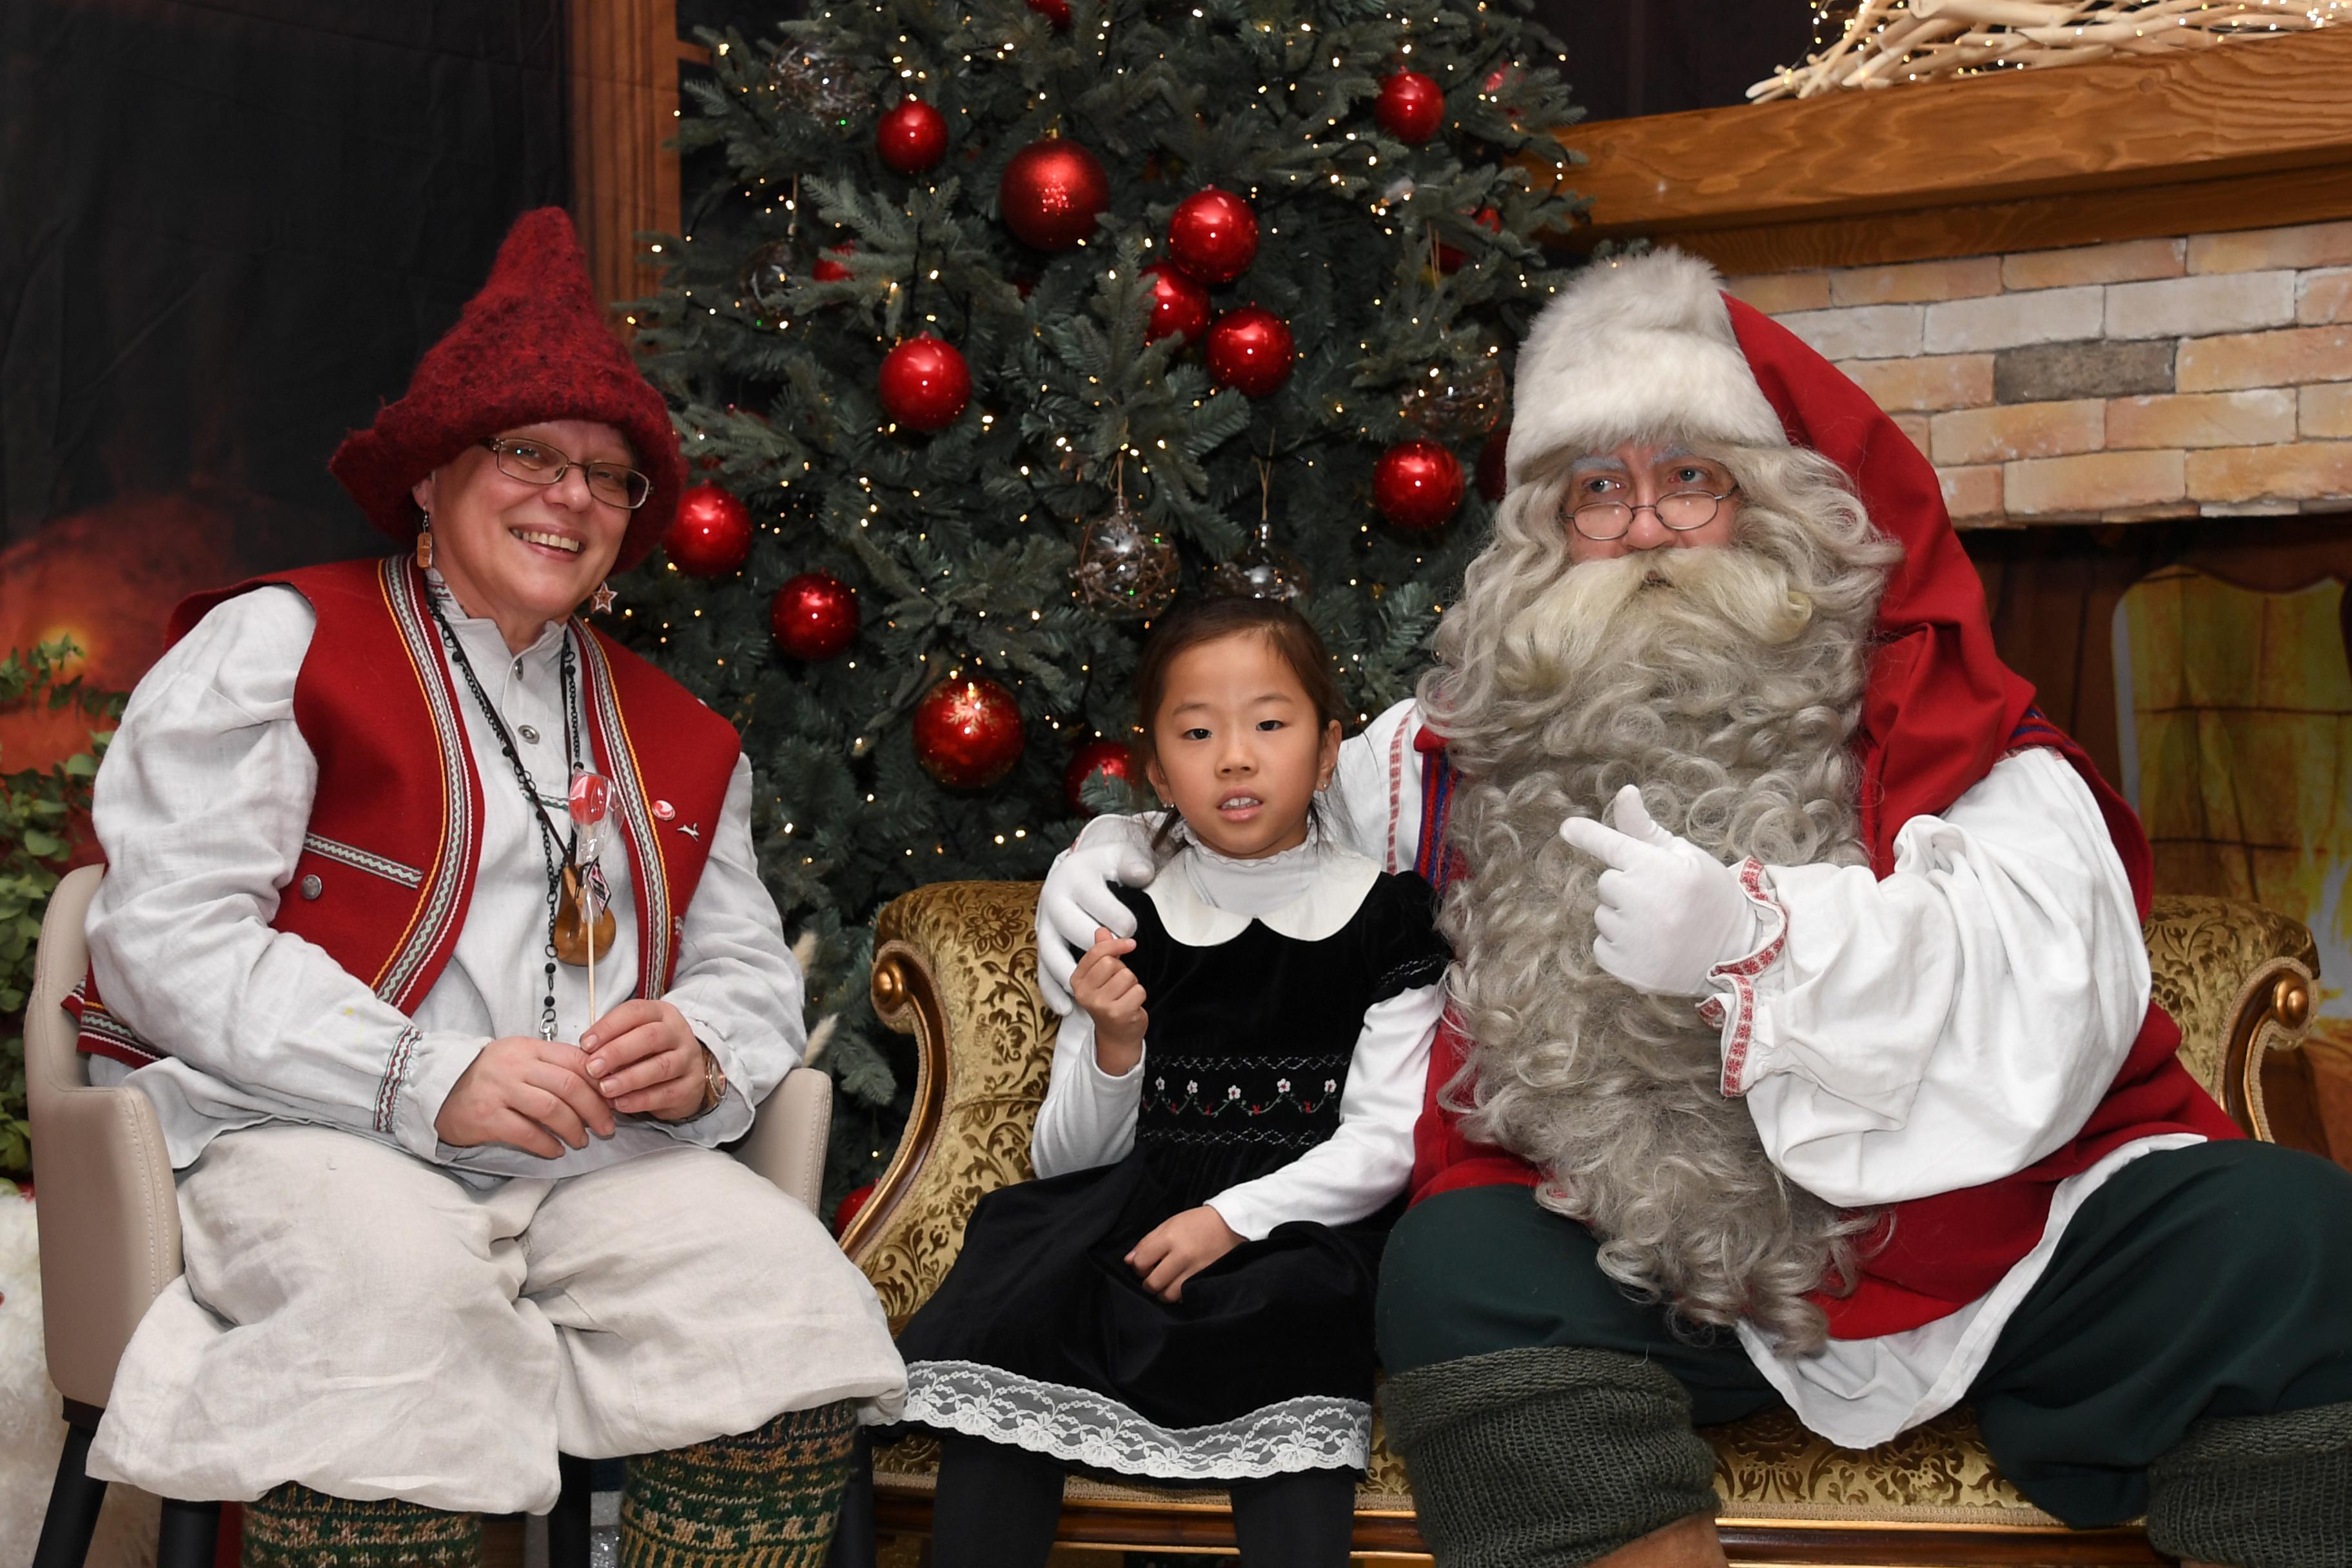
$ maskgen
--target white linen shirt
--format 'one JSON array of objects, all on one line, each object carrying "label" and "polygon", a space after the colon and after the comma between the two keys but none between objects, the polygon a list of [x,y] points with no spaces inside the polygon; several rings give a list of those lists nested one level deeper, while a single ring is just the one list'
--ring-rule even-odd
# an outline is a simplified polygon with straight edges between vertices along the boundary
[{"label": "white linen shirt", "polygon": [[[680,1142],[712,1147],[748,1131],[755,1107],[799,1060],[805,1041],[802,980],[757,869],[750,836],[751,769],[739,755],[701,879],[685,915],[670,1001],[720,1064],[730,1086],[719,1107],[686,1122],[623,1115],[613,1134],[549,1160],[501,1143],[463,1149],[439,1142],[434,1123],[453,1084],[491,1038],[539,1035],[548,927],[544,853],[516,777],[461,674],[452,671],[485,807],[477,879],[452,957],[409,1018],[309,941],[270,927],[301,847],[318,782],[318,763],[293,720],[294,689],[316,625],[311,606],[293,589],[270,585],[216,605],[139,682],[96,781],[92,820],[109,868],[87,922],[92,961],[108,1010],[170,1055],[134,1071],[108,1058],[89,1058],[93,1082],[132,1082],[154,1103],[174,1168],[189,1165],[219,1133],[276,1121],[339,1127],[466,1173],[473,1180],[573,1175]],[[434,574],[429,584],[559,826],[568,773],[559,664],[565,632],[558,622],[517,655],[490,620],[467,618]],[[637,955],[630,858],[615,834],[604,855],[617,932],[596,963],[598,1014],[635,994]],[[557,965],[557,1038],[573,1042],[588,1025],[586,969]],[[375,896],[365,873],[349,871],[334,895]],[[395,1081],[387,1085],[401,1033],[421,1032]]]},{"label": "white linen shirt", "polygon": [[[1444,1000],[1442,983],[1405,990],[1366,1009],[1340,1101],[1339,1127],[1332,1136],[1282,1167],[1207,1199],[1231,1230],[1246,1240],[1261,1240],[1281,1223],[1302,1220],[1339,1226],[1371,1215],[1403,1191],[1412,1173],[1413,1130],[1420,1111],[1429,1056]],[[1155,907],[1175,938],[1196,947],[1231,939],[1255,920],[1284,935],[1311,942],[1334,933],[1352,918],[1380,868],[1318,834],[1297,848],[1258,860],[1233,859],[1194,846],[1180,851],[1151,885]],[[1039,1177],[1114,1163],[1131,1151],[1150,1047],[1126,1074],[1111,1076],[1096,1058],[1093,1020],[1075,1006],[1060,1025],[1047,1091],[1032,1136],[1031,1161]]]},{"label": "white linen shirt", "polygon": [[[1859,868],[1769,868],[1767,879],[1788,924],[1784,951],[1757,979],[1752,1039],[1736,1079],[1769,1157],[1794,1181],[1833,1204],[1864,1207],[1979,1185],[2023,1170],[2066,1143],[2100,1103],[2137,1035],[2151,994],[2150,972],[2129,880],[2087,784],[2058,752],[2038,747],[2008,754],[1946,811],[1903,824],[1887,878]],[[2000,1331],[2044,1270],[2072,1215],[2116,1170],[2144,1154],[2203,1142],[2195,1134],[2163,1134],[2129,1142],[2056,1187],[2042,1238],[1984,1298],[1922,1328],[1867,1340],[1834,1340],[1818,1355],[1784,1359],[1746,1321],[1738,1331],[1751,1360],[1810,1428],[1846,1447],[1870,1447],[1958,1404],[1986,1363]],[[1335,794],[1345,837],[1391,868],[1412,866],[1418,852],[1423,803],[1418,709],[1410,700],[1393,706],[1342,746]],[[1725,984],[1726,1046],[1734,1021]]]}]

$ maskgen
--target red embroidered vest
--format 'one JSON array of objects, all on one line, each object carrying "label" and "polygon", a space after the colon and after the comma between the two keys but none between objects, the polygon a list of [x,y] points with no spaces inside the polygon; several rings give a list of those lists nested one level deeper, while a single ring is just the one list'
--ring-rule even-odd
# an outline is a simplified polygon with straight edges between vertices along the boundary
[{"label": "red embroidered vest", "polygon": [[[1815,1292],[1834,1339],[1863,1340],[1923,1326],[1979,1300],[2037,1245],[2045,1230],[2055,1185],[2129,1142],[2160,1133],[2192,1132],[2217,1141],[2243,1135],[2176,1058],[2181,1037],[2173,1019],[2151,1001],[2141,1028],[2105,1096],[2071,1142],[2032,1166],[1990,1184],[1889,1205],[1852,1290]],[[1412,1202],[1461,1188],[1508,1184],[1534,1186],[1540,1179],[1537,1169],[1507,1150],[1469,1139],[1443,1094],[1469,1055],[1470,1044],[1448,1012],[1433,1049],[1421,1118],[1415,1127]],[[2119,845],[2145,919],[2147,911],[2146,842],[2129,806],[2100,778],[2081,748],[2031,710],[2011,739],[2011,750],[2044,745],[2058,751],[2084,776]],[[1423,730],[1418,742],[1424,755],[1423,808],[1417,868],[1440,892],[1465,868],[1446,839],[1454,780],[1439,738]]]},{"label": "red embroidered vest", "polygon": [[[317,789],[300,855],[271,925],[314,942],[400,1011],[411,1014],[447,963],[465,921],[479,860],[483,782],[461,719],[462,695],[443,657],[422,574],[402,556],[301,569],[189,597],[173,611],[166,637],[173,644],[220,602],[264,584],[285,584],[302,594],[318,619],[294,691],[294,721],[318,762]],[[574,620],[583,657],[582,689],[590,752],[614,785],[614,813],[630,859],[639,945],[638,996],[659,997],[675,973],[684,912],[699,880],[740,745],[733,727],[637,656]],[[169,1048],[143,1039],[104,1008],[92,973],[66,1003],[81,1021],[80,1049],[142,1066]]]}]

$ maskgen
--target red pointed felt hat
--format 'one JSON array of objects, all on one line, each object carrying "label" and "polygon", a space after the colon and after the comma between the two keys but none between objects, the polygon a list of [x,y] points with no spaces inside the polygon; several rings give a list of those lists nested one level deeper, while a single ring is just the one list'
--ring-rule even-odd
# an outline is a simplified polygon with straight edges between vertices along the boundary
[{"label": "red pointed felt hat", "polygon": [[328,467],[375,526],[402,542],[415,539],[422,518],[410,492],[419,481],[483,438],[518,426],[556,419],[590,419],[621,430],[652,486],[647,500],[633,516],[615,564],[623,571],[635,565],[661,540],[674,516],[687,472],[666,404],[606,324],[571,221],[562,208],[546,207],[522,214],[504,239],[485,286],[466,307],[457,324],[422,357],[404,396],[382,408],[372,426],[347,436]]}]

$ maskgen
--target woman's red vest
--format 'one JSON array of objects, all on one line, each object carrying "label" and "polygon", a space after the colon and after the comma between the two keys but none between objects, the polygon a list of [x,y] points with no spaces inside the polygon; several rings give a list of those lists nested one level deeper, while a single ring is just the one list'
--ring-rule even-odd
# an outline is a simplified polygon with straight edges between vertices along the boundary
[{"label": "woman's red vest", "polygon": [[[407,556],[309,567],[193,596],[174,609],[166,636],[174,643],[220,602],[268,584],[299,591],[316,613],[316,628],[295,684],[293,719],[318,762],[317,787],[302,849],[270,925],[314,942],[400,1011],[411,1014],[446,965],[465,922],[479,859],[484,784],[460,716],[463,700],[442,653],[424,577]],[[740,745],[733,727],[640,658],[575,620],[583,658],[582,691],[591,755],[614,785],[614,813],[630,859],[640,958],[636,995],[660,996],[675,972],[685,912],[703,870]],[[66,1004],[81,1019],[80,1049],[141,1066],[169,1050],[169,1043],[145,1040],[104,1008],[93,973]]]}]

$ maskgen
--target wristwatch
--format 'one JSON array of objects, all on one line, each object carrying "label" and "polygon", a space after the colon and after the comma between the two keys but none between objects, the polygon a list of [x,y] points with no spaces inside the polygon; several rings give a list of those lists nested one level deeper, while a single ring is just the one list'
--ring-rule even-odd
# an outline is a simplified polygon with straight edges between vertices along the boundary
[{"label": "wristwatch", "polygon": [[707,1046],[703,1046],[704,1089],[702,1103],[695,1115],[698,1117],[708,1114],[718,1107],[725,1098],[729,1085],[724,1070],[715,1055]]}]

